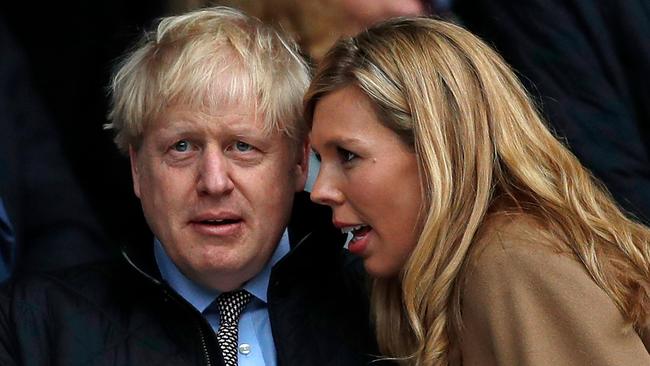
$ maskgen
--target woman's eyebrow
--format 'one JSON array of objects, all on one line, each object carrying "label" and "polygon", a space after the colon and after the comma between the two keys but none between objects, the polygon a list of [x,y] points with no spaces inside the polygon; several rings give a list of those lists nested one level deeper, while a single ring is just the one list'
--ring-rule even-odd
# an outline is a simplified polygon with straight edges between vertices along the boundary
[{"label": "woman's eyebrow", "polygon": [[333,147],[341,145],[350,146],[357,146],[363,144],[363,142],[361,139],[354,137],[337,137],[327,141],[324,145],[326,147]]}]

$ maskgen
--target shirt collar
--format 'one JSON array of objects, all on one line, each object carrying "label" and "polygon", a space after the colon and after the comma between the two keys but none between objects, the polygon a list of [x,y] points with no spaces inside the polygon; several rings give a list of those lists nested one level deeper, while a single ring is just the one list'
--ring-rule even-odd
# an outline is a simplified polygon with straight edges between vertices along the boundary
[{"label": "shirt collar", "polygon": [[[219,296],[220,292],[200,285],[185,276],[178,268],[167,254],[161,242],[155,237],[154,244],[154,255],[163,279],[181,296],[199,311],[202,312]],[[272,268],[276,263],[290,251],[289,238],[286,228],[281,239],[270,259],[258,274],[249,280],[243,287],[255,297],[264,303],[267,303],[267,290]]]}]

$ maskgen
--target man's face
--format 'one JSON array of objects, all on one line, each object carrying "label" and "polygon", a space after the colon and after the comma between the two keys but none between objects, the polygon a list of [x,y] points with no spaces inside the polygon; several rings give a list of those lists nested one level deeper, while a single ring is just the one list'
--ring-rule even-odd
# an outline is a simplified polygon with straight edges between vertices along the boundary
[{"label": "man's face", "polygon": [[142,144],[138,150],[131,148],[130,153],[135,194],[140,198],[145,216],[153,232],[162,243],[168,255],[184,274],[202,285],[222,291],[229,291],[240,286],[259,272],[271,256],[289,220],[294,193],[303,189],[307,173],[307,143],[302,143],[300,154],[287,137],[279,133],[268,134],[262,133],[262,118],[249,106],[235,105],[221,108],[216,112],[205,113],[172,107],[144,131]]}]

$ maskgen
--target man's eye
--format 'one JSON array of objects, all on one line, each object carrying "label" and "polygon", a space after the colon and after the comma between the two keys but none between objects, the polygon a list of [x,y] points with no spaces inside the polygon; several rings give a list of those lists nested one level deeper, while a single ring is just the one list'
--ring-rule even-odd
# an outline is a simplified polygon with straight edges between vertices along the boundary
[{"label": "man's eye", "polygon": [[190,143],[186,140],[181,140],[177,142],[172,146],[172,148],[173,150],[179,152],[186,152],[190,150]]},{"label": "man's eye", "polygon": [[242,152],[247,152],[253,149],[253,145],[252,147],[251,145],[241,141],[237,141],[234,145],[234,147],[237,151]]}]

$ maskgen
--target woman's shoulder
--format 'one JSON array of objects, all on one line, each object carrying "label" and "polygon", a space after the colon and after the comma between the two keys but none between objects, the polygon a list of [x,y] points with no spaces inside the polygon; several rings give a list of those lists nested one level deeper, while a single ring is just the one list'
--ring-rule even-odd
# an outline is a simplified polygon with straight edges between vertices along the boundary
[{"label": "woman's shoulder", "polygon": [[489,218],[471,248],[463,275],[461,305],[464,328],[462,346],[464,359],[482,359],[494,357],[502,364],[598,364],[646,364],[650,357],[639,337],[625,320],[611,299],[594,281],[587,270],[555,233],[549,231],[541,221],[527,215],[500,215]]},{"label": "woman's shoulder", "polygon": [[[547,305],[551,300],[556,301],[555,305],[573,301],[575,295],[612,305],[612,309],[617,311],[604,291],[595,283],[586,268],[577,258],[560,237],[547,229],[544,224],[535,218],[524,214],[503,215],[491,216],[479,233],[468,255],[462,276],[463,298],[468,301],[485,305],[498,307],[506,301],[530,305],[534,302],[541,302]],[[533,312],[540,307],[537,306],[526,307],[528,312]]]},{"label": "woman's shoulder", "polygon": [[[515,213],[511,214],[505,213],[500,213],[487,218],[476,236],[473,244],[468,255],[468,269],[483,267],[513,262],[533,263],[555,259],[577,264],[568,246],[555,234],[546,227],[539,219],[527,214]],[[531,269],[525,266],[509,266],[503,270]]]}]

